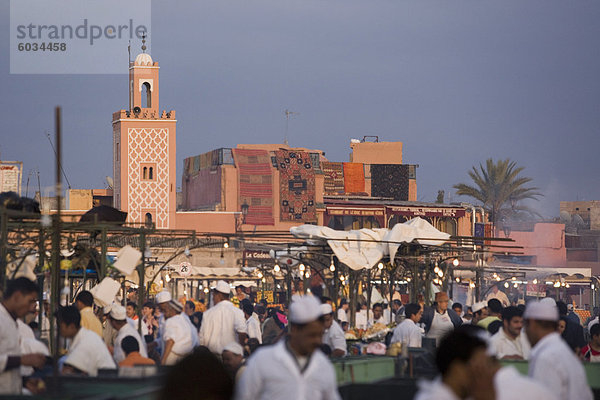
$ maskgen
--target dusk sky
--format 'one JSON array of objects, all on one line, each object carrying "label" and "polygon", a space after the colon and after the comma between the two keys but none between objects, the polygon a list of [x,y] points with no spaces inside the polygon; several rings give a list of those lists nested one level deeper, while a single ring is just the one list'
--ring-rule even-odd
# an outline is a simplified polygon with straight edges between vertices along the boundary
[{"label": "dusk sky", "polygon": [[[348,161],[350,139],[377,134],[382,141],[403,141],[405,163],[417,164],[418,200],[433,202],[439,189],[447,192],[446,202],[460,201],[451,186],[469,180],[467,170],[489,158],[510,158],[525,168],[524,175],[531,176],[545,197],[533,205],[545,216],[557,216],[560,200],[600,200],[600,134],[600,2],[552,0],[453,1],[347,0],[237,0],[163,1],[152,1],[151,57],[160,64],[160,109],[177,110],[177,157],[178,187],[184,158],[222,147],[234,147],[239,143],[283,143],[286,109],[299,113],[289,121],[289,143],[293,146],[322,149],[332,161]],[[51,186],[54,179],[54,155],[44,131],[54,134],[53,110],[58,104],[63,107],[64,169],[73,188],[105,188],[105,176],[112,176],[112,113],[127,107],[127,49],[123,48],[122,75],[11,75],[9,69],[9,0],[0,0],[0,118],[2,122],[0,159],[24,161],[23,194],[28,173],[38,167],[43,187]],[[29,196],[37,189],[36,179],[31,178]],[[133,57],[139,52],[141,43],[133,42]],[[97,63],[113,62],[99,53]]]}]

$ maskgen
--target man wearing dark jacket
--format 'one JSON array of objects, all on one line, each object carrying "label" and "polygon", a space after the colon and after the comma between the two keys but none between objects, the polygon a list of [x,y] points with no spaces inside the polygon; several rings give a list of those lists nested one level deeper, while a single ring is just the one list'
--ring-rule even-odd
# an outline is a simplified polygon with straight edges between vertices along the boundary
[{"label": "man wearing dark jacket", "polygon": [[438,344],[442,338],[456,327],[462,325],[462,320],[452,309],[448,307],[449,298],[446,292],[437,292],[435,299],[435,303],[433,307],[425,307],[421,321],[425,326],[426,337],[436,339],[436,344]]}]

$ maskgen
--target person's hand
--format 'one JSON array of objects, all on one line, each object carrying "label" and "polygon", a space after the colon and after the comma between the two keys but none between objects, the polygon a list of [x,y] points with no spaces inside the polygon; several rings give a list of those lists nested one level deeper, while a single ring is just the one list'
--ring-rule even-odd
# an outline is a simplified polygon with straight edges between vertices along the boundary
[{"label": "person's hand", "polygon": [[25,383],[25,388],[28,389],[31,393],[35,395],[40,394],[46,391],[46,386],[43,380],[38,378],[28,378],[26,382]]},{"label": "person's hand", "polygon": [[30,366],[36,368],[40,368],[44,366],[46,361],[46,357],[42,354],[38,353],[32,353],[30,354],[22,355],[21,358],[21,365],[26,366]]}]

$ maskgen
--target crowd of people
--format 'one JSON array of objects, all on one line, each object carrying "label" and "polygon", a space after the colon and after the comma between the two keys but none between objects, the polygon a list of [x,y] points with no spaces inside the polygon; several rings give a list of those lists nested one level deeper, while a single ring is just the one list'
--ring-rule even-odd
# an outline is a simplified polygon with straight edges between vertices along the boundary
[{"label": "crowd of people", "polygon": [[[143,366],[171,366],[164,383],[163,398],[207,398],[209,392],[216,399],[339,399],[335,373],[330,359],[348,355],[346,334],[351,321],[347,298],[336,303],[326,297],[295,295],[288,306],[269,307],[266,301],[253,302],[244,287],[238,287],[234,297],[229,283],[220,280],[212,290],[208,308],[198,309],[193,301],[179,302],[167,291],[160,292],[144,303],[139,313],[134,301],[115,302],[104,307],[96,307],[93,294],[85,290],[78,293],[72,305],[61,306],[54,315],[48,315],[49,309],[42,306],[42,327],[25,325],[23,318],[37,310],[38,285],[23,277],[8,282],[0,307],[0,394],[38,393],[44,390],[43,381],[37,371],[52,360],[42,331],[54,321],[67,350],[59,362],[61,374],[96,377],[100,371]],[[429,347],[434,350],[439,378],[422,384],[416,399],[512,399],[525,395],[529,398],[552,399],[592,399],[582,361],[600,362],[600,325],[597,318],[589,319],[586,328],[565,303],[548,298],[516,306],[510,304],[501,291],[493,290],[487,300],[467,306],[452,302],[445,292],[436,293],[432,307],[421,302],[404,304],[398,299],[393,299],[389,308],[377,301],[368,311],[363,307],[354,315],[356,323],[368,328],[381,324],[395,326],[383,342],[390,348],[398,343],[403,348]],[[513,367],[500,367],[498,359],[529,360],[529,376],[521,376]]]}]

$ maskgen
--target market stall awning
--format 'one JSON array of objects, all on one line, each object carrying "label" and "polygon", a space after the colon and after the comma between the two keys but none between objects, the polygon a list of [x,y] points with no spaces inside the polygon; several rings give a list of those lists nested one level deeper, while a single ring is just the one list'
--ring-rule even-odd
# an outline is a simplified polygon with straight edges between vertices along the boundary
[{"label": "market stall awning", "polygon": [[327,227],[311,225],[303,225],[291,228],[290,231],[295,237],[305,239],[310,244],[320,244],[327,243],[339,260],[353,270],[370,269],[384,257],[389,256],[392,262],[401,244],[414,242],[425,246],[442,244],[450,238],[449,234],[439,231],[424,219],[417,217],[401,224],[397,224],[391,229],[365,229],[346,231],[339,231]]}]

